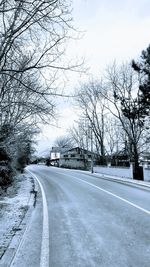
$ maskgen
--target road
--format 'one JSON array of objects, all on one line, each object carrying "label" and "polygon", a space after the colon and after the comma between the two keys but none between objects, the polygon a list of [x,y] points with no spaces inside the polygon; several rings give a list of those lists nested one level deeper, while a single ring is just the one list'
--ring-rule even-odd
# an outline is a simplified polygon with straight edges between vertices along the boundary
[{"label": "road", "polygon": [[[85,172],[61,169],[53,167],[47,167],[43,165],[28,166],[28,170],[40,184],[41,190],[38,194],[37,204],[34,211],[28,228],[24,236],[23,241],[17,254],[11,266],[20,267],[28,267],[26,266],[37,267],[98,267],[150,267],[150,191],[137,187],[98,178],[95,177]],[[43,199],[43,207],[42,204],[42,197]]]}]

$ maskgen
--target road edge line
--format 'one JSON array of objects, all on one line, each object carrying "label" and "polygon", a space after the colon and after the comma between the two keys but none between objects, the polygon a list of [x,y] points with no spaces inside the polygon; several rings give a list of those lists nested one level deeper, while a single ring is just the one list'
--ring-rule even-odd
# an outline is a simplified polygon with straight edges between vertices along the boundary
[{"label": "road edge line", "polygon": [[114,197],[121,200],[130,205],[144,212],[149,215],[150,215],[150,211],[147,210],[129,201],[111,192],[100,187],[90,183],[86,181],[82,180],[78,178],[75,179],[77,179],[96,188]]},{"label": "road edge line", "polygon": [[[138,210],[142,211],[147,214],[150,215],[150,211],[143,208],[123,198],[113,193],[98,186],[86,181],[71,175],[68,174],[67,175],[68,176],[73,178],[79,181],[87,184],[95,188],[100,190],[101,191],[106,193],[124,202],[136,208],[136,209],[140,209]],[[62,175],[66,175],[67,174],[64,174]]]},{"label": "road edge line", "polygon": [[32,176],[32,177],[36,179],[39,184],[41,190],[43,203],[43,224],[42,237],[41,252],[40,263],[40,267],[49,267],[49,224],[48,213],[48,209],[47,202],[44,190],[42,185],[40,181],[35,174],[34,175],[31,171],[27,170]]}]

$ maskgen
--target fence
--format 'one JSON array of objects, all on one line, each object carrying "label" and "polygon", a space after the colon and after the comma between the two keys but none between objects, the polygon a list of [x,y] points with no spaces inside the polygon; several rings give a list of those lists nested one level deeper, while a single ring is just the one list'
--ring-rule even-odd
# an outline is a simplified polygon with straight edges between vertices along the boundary
[{"label": "fence", "polygon": [[94,172],[100,173],[102,174],[116,176],[124,178],[133,179],[133,172],[132,165],[129,167],[113,167],[99,166],[95,166],[94,168]]},{"label": "fence", "polygon": [[[110,166],[112,167],[107,166],[109,167],[103,166],[95,166],[94,168],[94,172],[99,173],[106,175],[116,176],[119,177],[124,178],[133,179],[133,170],[132,163],[130,167],[114,167]],[[149,181],[150,183],[150,167],[144,166],[143,167],[144,177],[144,181]]]},{"label": "fence", "polygon": [[150,183],[150,168],[146,167],[144,169],[144,181],[149,181]]}]

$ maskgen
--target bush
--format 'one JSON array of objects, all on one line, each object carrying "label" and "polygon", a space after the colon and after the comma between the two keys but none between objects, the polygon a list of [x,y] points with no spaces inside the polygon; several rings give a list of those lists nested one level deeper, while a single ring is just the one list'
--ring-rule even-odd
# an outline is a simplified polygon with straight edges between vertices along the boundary
[{"label": "bush", "polygon": [[5,186],[9,186],[7,185],[11,184],[13,175],[13,171],[11,165],[11,161],[9,156],[7,152],[6,153],[6,149],[2,146],[0,146],[0,185],[1,187]]},{"label": "bush", "polygon": [[13,178],[12,173],[13,173],[11,168],[7,166],[3,166],[5,165],[1,166],[0,167],[0,186],[2,187],[7,186],[12,183],[12,176]]}]

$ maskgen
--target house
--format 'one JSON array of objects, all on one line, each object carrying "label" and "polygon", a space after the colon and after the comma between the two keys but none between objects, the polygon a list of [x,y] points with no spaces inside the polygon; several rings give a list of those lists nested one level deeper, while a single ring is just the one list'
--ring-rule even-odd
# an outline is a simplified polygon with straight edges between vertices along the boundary
[{"label": "house", "polygon": [[93,159],[95,159],[95,154],[87,150],[77,147],[70,149],[69,150],[64,152],[60,154],[59,165],[59,167],[69,168],[80,169],[89,169],[91,166],[91,162],[92,156],[93,154]]},{"label": "house", "polygon": [[61,154],[65,152],[67,149],[68,151],[68,148],[54,147],[53,146],[50,152],[50,163],[55,166],[59,166],[59,161]]},{"label": "house", "polygon": [[147,152],[142,153],[140,159],[140,164],[146,166],[150,168],[150,152],[147,151]]},{"label": "house", "polygon": [[61,158],[60,157],[61,148],[57,147],[52,147],[52,150],[50,152],[50,159],[53,160]]}]

